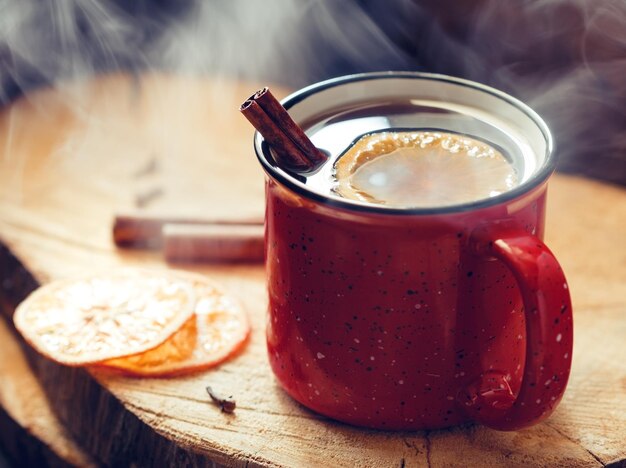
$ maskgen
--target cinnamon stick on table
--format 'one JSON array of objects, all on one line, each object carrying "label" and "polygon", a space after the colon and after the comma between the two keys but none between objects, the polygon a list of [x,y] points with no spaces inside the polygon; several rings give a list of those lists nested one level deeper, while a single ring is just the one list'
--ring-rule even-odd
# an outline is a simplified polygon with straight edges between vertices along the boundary
[{"label": "cinnamon stick on table", "polygon": [[291,117],[286,110],[274,96],[266,86],[254,94],[241,105],[240,111],[261,134],[276,154],[278,164],[295,171],[304,172],[315,170],[327,160],[327,156],[312,143],[305,133]]},{"label": "cinnamon stick on table", "polygon": [[215,262],[258,263],[264,260],[264,227],[260,225],[212,225],[166,224],[163,228],[163,249],[166,260],[170,262],[208,261]]},{"label": "cinnamon stick on table", "polygon": [[115,216],[113,227],[113,240],[118,247],[148,248],[160,248],[163,243],[162,229],[165,224],[199,225],[252,225],[263,226],[263,217],[223,218],[200,218],[151,215],[139,213],[124,213]]}]

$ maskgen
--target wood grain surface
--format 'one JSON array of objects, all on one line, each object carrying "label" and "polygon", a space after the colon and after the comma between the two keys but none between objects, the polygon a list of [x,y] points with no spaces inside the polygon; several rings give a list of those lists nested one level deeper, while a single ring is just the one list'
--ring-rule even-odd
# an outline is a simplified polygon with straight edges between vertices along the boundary
[{"label": "wood grain surface", "polygon": [[[100,371],[64,368],[42,358],[25,346],[17,346],[0,327],[0,356],[26,355],[39,382],[55,413],[44,417],[49,425],[62,420],[66,430],[98,463],[147,466],[171,464],[249,466],[601,466],[626,460],[626,245],[626,190],[582,179],[556,175],[551,182],[546,240],[564,267],[571,286],[575,318],[575,346],[572,376],[563,401],[550,420],[534,427],[513,433],[496,432],[479,426],[466,426],[448,430],[401,433],[365,430],[333,422],[306,410],[281,391],[270,372],[265,352],[264,333],[266,298],[263,269],[257,266],[177,265],[211,276],[244,302],[253,325],[252,338],[243,353],[216,369],[177,379],[132,379]],[[256,86],[227,80],[153,75],[137,79],[119,75],[34,93],[0,113],[0,239],[7,248],[0,249],[0,293],[7,319],[15,305],[38,283],[124,265],[169,269],[158,252],[116,250],[110,236],[113,213],[141,207],[148,212],[174,213],[180,216],[259,216],[263,210],[263,174],[252,153],[252,130],[235,109]],[[0,402],[6,413],[16,413],[27,402],[5,397],[7,388],[33,376],[24,365],[0,381]],[[206,395],[207,385],[238,400],[235,415],[222,414]],[[31,415],[13,418],[25,431],[36,416],[48,411],[36,409]],[[14,437],[2,431],[1,440]]]}]

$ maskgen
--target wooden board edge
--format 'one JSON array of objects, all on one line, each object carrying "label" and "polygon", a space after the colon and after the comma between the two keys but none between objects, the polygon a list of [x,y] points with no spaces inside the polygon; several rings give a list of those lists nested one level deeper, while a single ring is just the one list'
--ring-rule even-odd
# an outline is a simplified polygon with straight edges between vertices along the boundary
[{"label": "wooden board edge", "polygon": [[34,435],[19,421],[13,418],[6,409],[0,406],[0,448],[9,461],[17,466],[57,467],[62,468],[74,466],[73,460],[70,460],[61,454],[57,453],[56,450]]},{"label": "wooden board edge", "polygon": [[[4,276],[0,276],[0,315],[6,316],[8,327],[2,324],[3,350],[8,352],[2,358],[10,357],[10,364],[2,368],[6,374],[1,377],[13,379],[12,385],[4,385],[0,394],[0,447],[12,463],[18,466],[59,467],[82,466],[90,467],[95,465],[92,460],[64,430],[49,408],[49,404],[25,358],[24,347],[16,336],[14,340],[11,334],[15,331],[10,320],[13,308],[10,295],[4,294],[4,291],[21,290],[28,290],[33,287],[32,277],[23,273],[17,274],[15,283]],[[0,271],[4,272],[6,268],[14,265],[15,258],[5,255],[4,247],[0,244]],[[19,385],[25,385],[29,388],[20,388]]]}]

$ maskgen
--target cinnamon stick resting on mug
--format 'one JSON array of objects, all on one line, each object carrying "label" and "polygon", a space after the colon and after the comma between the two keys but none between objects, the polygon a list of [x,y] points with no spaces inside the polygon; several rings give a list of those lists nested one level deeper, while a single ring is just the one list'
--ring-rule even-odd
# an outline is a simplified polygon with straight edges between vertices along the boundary
[{"label": "cinnamon stick resting on mug", "polygon": [[267,86],[252,95],[240,106],[240,111],[263,137],[273,150],[278,164],[283,167],[298,172],[306,172],[313,171],[318,168],[328,159],[326,155],[314,145],[302,129],[291,117],[287,111],[273,95]]},{"label": "cinnamon stick resting on mug", "polygon": [[264,225],[244,225],[206,224],[202,225],[184,224],[165,224],[163,228],[163,248],[165,259],[169,262],[207,261],[212,262],[239,262],[251,263],[262,262],[264,258]]},{"label": "cinnamon stick resting on mug", "polygon": [[137,213],[125,213],[115,215],[113,227],[113,240],[117,247],[157,249],[163,246],[163,228],[166,224],[187,225],[263,225],[263,217],[227,218],[195,218],[185,217],[152,215]]}]

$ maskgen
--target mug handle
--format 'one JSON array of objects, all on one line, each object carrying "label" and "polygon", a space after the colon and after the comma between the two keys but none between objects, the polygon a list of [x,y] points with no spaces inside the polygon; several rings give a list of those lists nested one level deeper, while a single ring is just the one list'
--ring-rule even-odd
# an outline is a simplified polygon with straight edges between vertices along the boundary
[{"label": "mug handle", "polygon": [[474,252],[480,256],[494,257],[505,264],[513,273],[522,296],[526,325],[526,353],[524,373],[519,394],[515,397],[506,379],[500,374],[485,372],[460,395],[461,402],[470,417],[479,423],[491,428],[501,430],[516,430],[537,423],[550,415],[562,397],[569,377],[572,357],[573,333],[572,309],[568,285],[561,267],[553,254],[540,239],[515,225],[505,222],[480,227],[470,235],[470,244]]}]

